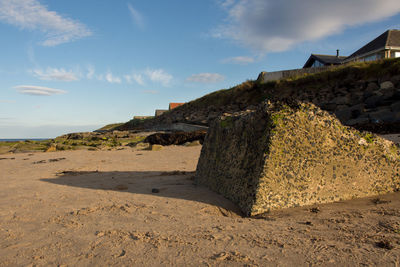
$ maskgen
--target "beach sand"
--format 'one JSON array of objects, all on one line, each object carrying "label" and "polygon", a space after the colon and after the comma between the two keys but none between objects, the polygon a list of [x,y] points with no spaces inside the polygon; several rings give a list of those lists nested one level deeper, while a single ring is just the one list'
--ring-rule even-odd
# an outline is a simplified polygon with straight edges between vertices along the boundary
[{"label": "beach sand", "polygon": [[400,192],[373,198],[367,198],[322,205],[289,209],[273,212],[262,218],[243,218],[231,202],[203,187],[194,185],[193,178],[201,147],[169,146],[160,151],[142,151],[131,149],[112,151],[73,151],[0,155],[0,266],[170,266],[308,266],[312,265],[335,266],[373,265],[384,266],[400,266]]}]

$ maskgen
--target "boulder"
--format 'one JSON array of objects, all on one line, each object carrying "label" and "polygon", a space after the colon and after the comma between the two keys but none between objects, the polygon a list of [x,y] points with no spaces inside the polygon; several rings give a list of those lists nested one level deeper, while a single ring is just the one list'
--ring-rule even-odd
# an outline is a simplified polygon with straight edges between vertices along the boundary
[{"label": "boulder", "polygon": [[366,87],[365,91],[370,92],[371,92],[375,91],[379,89],[379,86],[374,82],[370,82],[369,84],[368,82],[367,89]]},{"label": "boulder", "polygon": [[344,107],[346,108],[338,108],[335,112],[335,116],[336,114],[337,118],[343,122],[344,122],[352,118],[352,110],[348,107]]},{"label": "boulder", "polygon": [[383,100],[383,99],[382,95],[378,94],[377,95],[373,95],[367,98],[365,101],[366,108],[374,108],[381,104],[381,103]]},{"label": "boulder", "polygon": [[244,112],[223,116],[213,122],[205,139],[196,172],[195,181],[223,195],[238,205],[246,216],[262,214],[271,210],[324,203],[377,195],[400,190],[400,151],[393,143],[369,133],[363,133],[343,125],[335,117],[311,104],[269,103],[252,112]]},{"label": "boulder", "polygon": [[386,82],[382,82],[380,85],[380,89],[389,89],[394,88],[394,86],[392,82],[390,81],[384,81]]},{"label": "boulder", "polygon": [[371,122],[376,123],[390,123],[395,121],[395,117],[396,115],[395,113],[390,111],[390,109],[385,107],[374,112],[369,113],[369,115]]},{"label": "boulder", "polygon": [[333,99],[332,102],[337,104],[338,105],[346,105],[350,103],[350,98],[347,94],[346,96],[339,96]]},{"label": "boulder", "polygon": [[400,112],[400,101],[396,102],[391,105],[391,110],[395,112]]},{"label": "boulder", "polygon": [[365,124],[370,123],[370,119],[367,117],[359,117],[361,118],[352,119],[347,121],[346,124],[346,125],[351,126],[357,125],[361,125]]}]

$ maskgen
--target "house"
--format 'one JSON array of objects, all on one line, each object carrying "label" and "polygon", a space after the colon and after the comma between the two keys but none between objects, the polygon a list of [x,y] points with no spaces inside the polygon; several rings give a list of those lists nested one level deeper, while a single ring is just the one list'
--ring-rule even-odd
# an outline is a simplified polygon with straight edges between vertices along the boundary
[{"label": "house", "polygon": [[184,104],[186,103],[169,103],[169,110],[171,110],[175,108]]},{"label": "house", "polygon": [[332,55],[324,55],[312,54],[304,65],[303,68],[320,67],[336,65],[340,65],[342,62],[346,57],[344,56],[339,56],[339,50],[337,50],[337,52],[336,56]]},{"label": "house", "polygon": [[344,60],[343,59],[343,63],[359,61],[370,61],[382,59],[387,58],[396,58],[400,57],[400,30],[396,29],[392,29],[385,32],[355,52]]},{"label": "house", "polygon": [[350,62],[370,61],[382,59],[387,58],[396,58],[400,57],[400,30],[396,29],[388,30],[376,38],[359,49],[348,57],[339,56],[339,50],[337,50],[336,56],[330,55],[322,55],[312,54],[304,65],[303,68],[321,67],[326,66],[338,65]]},{"label": "house", "polygon": [[159,116],[168,111],[169,110],[160,109],[156,109],[155,112],[155,117]]}]

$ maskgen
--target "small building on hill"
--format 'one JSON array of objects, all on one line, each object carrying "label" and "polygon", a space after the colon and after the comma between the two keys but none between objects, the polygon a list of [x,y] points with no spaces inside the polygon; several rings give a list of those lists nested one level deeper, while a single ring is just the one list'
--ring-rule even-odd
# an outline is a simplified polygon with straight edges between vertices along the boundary
[{"label": "small building on hill", "polygon": [[169,110],[160,109],[156,109],[155,112],[155,117],[159,116],[168,111]]},{"label": "small building on hill", "polygon": [[304,65],[303,68],[320,67],[336,65],[340,65],[342,62],[346,57],[344,56],[339,56],[339,50],[337,50],[337,52],[336,56],[334,55],[326,55],[312,54]]},{"label": "small building on hill", "polygon": [[186,103],[169,103],[169,110],[171,110],[175,108],[185,104]]},{"label": "small building on hill", "polygon": [[392,29],[388,30],[376,38],[359,49],[351,55],[344,60],[343,59],[343,63],[361,61],[370,61],[382,59],[387,58],[400,58],[400,30],[396,29]]}]

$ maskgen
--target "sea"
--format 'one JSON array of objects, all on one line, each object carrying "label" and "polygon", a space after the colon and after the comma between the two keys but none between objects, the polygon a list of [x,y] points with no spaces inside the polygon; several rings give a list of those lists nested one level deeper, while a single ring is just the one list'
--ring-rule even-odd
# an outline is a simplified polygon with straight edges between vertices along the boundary
[{"label": "sea", "polygon": [[50,139],[52,138],[25,138],[21,139],[0,139],[0,142],[11,142],[24,141],[28,140],[35,141],[41,141]]}]

